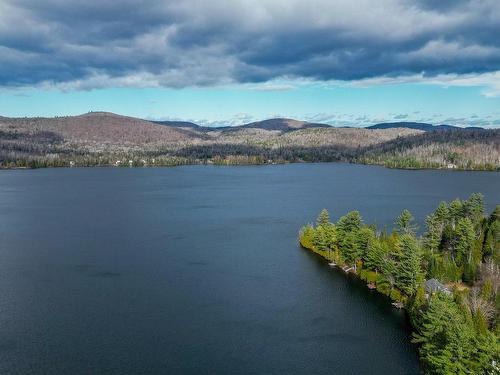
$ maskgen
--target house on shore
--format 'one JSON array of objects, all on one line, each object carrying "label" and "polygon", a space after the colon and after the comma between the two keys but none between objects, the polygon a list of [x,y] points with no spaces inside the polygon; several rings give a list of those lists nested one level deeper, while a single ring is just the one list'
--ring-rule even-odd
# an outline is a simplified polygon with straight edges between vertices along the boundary
[{"label": "house on shore", "polygon": [[437,279],[433,278],[433,279],[426,280],[424,284],[424,288],[427,295],[431,295],[440,292],[438,293],[443,293],[449,295],[451,294],[451,292],[447,287],[437,280]]}]

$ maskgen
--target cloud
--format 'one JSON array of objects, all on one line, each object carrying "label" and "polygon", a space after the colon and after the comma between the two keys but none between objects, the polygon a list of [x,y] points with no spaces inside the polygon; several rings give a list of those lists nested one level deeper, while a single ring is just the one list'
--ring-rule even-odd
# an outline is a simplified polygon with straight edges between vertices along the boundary
[{"label": "cloud", "polygon": [[258,91],[287,91],[294,90],[296,86],[290,83],[274,83],[270,81],[266,82],[257,84],[252,84],[247,86],[248,89]]},{"label": "cloud", "polygon": [[367,87],[379,85],[390,85],[406,83],[414,83],[439,85],[445,87],[455,86],[466,87],[483,87],[482,94],[486,97],[493,97],[500,96],[500,71],[493,71],[495,72],[460,74],[453,73],[447,74],[438,74],[434,76],[427,76],[423,74],[417,74],[402,76],[391,77],[387,76],[383,76],[349,81],[348,83],[336,82],[330,82],[331,85],[346,84],[356,87]]},{"label": "cloud", "polygon": [[0,4],[0,87],[55,87],[65,90],[87,90],[105,87],[174,87],[222,85],[243,83],[256,90],[291,90],[294,84],[272,83],[282,80],[348,82],[356,84],[414,81],[454,85],[478,85],[486,87],[484,96],[500,95],[500,51],[500,3],[496,0],[380,0],[376,2],[369,0],[311,0],[307,2],[296,0],[186,0],[182,1],[166,0],[120,0],[109,2],[94,0],[2,0]]}]

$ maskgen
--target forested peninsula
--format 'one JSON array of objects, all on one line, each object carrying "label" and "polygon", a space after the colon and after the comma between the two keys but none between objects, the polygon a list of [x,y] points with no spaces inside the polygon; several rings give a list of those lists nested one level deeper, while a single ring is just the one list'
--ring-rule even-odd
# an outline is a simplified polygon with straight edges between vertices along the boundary
[{"label": "forested peninsula", "polygon": [[441,202],[435,211],[426,217],[424,235],[417,236],[418,229],[410,212],[405,209],[395,221],[396,229],[391,232],[364,223],[358,210],[350,212],[332,224],[327,210],[321,211],[314,226],[309,223],[300,230],[299,241],[303,248],[310,250],[329,261],[329,265],[355,275],[368,283],[368,287],[389,296],[397,307],[405,307],[413,329],[413,342],[418,345],[422,366],[425,372],[431,374],[496,374],[500,372],[500,292],[500,204],[490,215],[485,216],[483,195],[476,193],[466,200],[457,199],[449,203]]}]

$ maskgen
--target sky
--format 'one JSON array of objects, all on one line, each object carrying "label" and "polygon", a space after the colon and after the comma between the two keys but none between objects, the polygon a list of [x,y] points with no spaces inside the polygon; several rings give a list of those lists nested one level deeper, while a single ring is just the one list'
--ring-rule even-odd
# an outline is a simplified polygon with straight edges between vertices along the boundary
[{"label": "sky", "polygon": [[106,111],[149,119],[193,121],[203,125],[234,125],[274,117],[288,117],[340,126],[364,126],[379,122],[398,121],[416,121],[463,126],[500,127],[500,0],[307,0],[175,0],[118,0],[110,2],[99,0],[0,0],[0,116],[20,117],[77,115],[91,111]]}]

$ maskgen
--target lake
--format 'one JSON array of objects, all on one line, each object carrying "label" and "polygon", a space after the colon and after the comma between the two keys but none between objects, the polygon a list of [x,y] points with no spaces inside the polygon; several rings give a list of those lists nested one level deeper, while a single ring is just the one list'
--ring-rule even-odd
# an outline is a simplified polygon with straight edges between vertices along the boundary
[{"label": "lake", "polygon": [[302,224],[313,222],[321,208],[328,208],[334,220],[352,209],[360,210],[366,222],[390,226],[403,208],[409,208],[420,223],[443,200],[468,197],[471,192],[483,192],[489,212],[500,202],[500,174],[495,172],[413,171],[392,170],[378,167],[332,163],[231,167],[197,166],[133,169],[57,169],[0,171],[0,374],[385,374],[418,374],[419,366],[415,347],[410,342],[410,330],[403,312],[393,309],[388,300],[356,280],[329,268],[323,260],[297,246],[297,233]]}]

